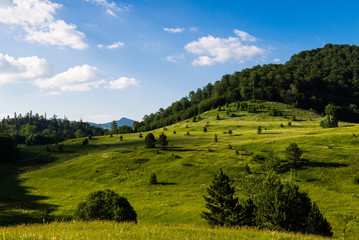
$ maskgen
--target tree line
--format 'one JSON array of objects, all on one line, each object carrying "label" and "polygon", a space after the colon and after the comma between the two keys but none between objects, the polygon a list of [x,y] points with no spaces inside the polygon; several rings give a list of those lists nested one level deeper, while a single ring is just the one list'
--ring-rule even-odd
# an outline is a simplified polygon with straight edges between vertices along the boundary
[{"label": "tree line", "polygon": [[264,100],[281,102],[305,109],[311,109],[321,113],[329,103],[337,108],[338,119],[345,121],[359,121],[359,109],[357,105],[359,101],[359,46],[328,44],[321,48],[301,52],[292,56],[290,60],[284,64],[274,64],[260,65],[230,74],[225,75],[213,84],[209,83],[204,87],[190,92],[189,95],[173,103],[165,109],[161,108],[157,112],[144,116],[142,122],[134,122],[134,131],[148,131],[184,120],[227,103],[250,100]]}]

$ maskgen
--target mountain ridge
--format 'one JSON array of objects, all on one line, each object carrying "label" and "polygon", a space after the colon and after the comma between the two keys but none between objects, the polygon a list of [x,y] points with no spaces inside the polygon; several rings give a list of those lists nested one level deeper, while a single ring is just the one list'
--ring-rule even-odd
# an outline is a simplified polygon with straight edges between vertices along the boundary
[{"label": "mountain ridge", "polygon": [[[124,117],[120,118],[122,119],[116,121],[118,127],[123,126],[128,126],[132,127],[133,125],[134,120]],[[111,122],[103,123],[97,123],[89,122],[90,126],[102,127],[102,128],[110,130],[111,128],[112,120]]]}]

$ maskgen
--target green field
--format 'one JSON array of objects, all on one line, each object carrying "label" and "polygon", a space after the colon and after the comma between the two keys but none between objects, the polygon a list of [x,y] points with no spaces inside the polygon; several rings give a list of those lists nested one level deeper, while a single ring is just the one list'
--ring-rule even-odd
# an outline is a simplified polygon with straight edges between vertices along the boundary
[{"label": "green field", "polygon": [[[288,171],[280,173],[283,180],[293,179],[318,205],[321,211],[331,224],[335,237],[353,239],[359,235],[359,185],[353,181],[359,176],[359,124],[340,122],[339,128],[325,129],[319,127],[320,116],[312,112],[292,108],[284,104],[262,102],[258,113],[250,113],[236,110],[234,105],[230,107],[234,114],[231,118],[223,111],[214,110],[201,114],[201,120],[194,122],[190,120],[153,131],[157,139],[161,131],[167,135],[169,142],[168,150],[144,148],[144,138],[139,138],[139,133],[122,135],[124,140],[120,142],[120,135],[97,137],[89,142],[87,146],[82,145],[83,138],[64,141],[64,152],[59,153],[56,145],[50,145],[51,152],[47,152],[45,146],[20,146],[22,159],[16,166],[6,164],[0,171],[0,225],[8,225],[25,222],[40,222],[54,220],[70,220],[77,205],[91,192],[109,188],[127,198],[137,212],[139,225],[117,225],[113,223],[94,223],[88,224],[89,229],[94,232],[99,225],[104,224],[110,233],[114,229],[139,229],[145,233],[129,233],[135,239],[152,239],[144,229],[152,229],[160,234],[157,239],[166,239],[162,233],[174,234],[168,239],[187,239],[180,234],[191,234],[188,239],[235,239],[236,230],[211,230],[205,227],[206,223],[200,216],[201,211],[205,210],[203,196],[215,172],[221,168],[234,180],[239,198],[242,179],[248,176],[243,169],[247,163],[253,174],[264,174],[263,164],[252,160],[253,154],[259,153],[274,154],[284,160],[284,152],[289,143],[296,142],[304,152],[302,158],[309,162],[301,166],[294,175]],[[47,228],[57,232],[60,227],[75,229],[82,228],[87,224],[80,223],[76,224],[55,223],[48,225],[38,225],[14,228],[0,228],[0,232],[9,231],[7,239],[20,232],[43,231]],[[273,117],[268,115],[269,108],[273,105],[286,116]],[[272,233],[264,232],[263,239],[293,239],[283,235],[266,238]],[[160,184],[150,186],[149,177],[154,172]],[[262,126],[262,134],[257,134],[257,126]],[[252,229],[248,234],[263,234]],[[203,132],[203,127],[208,124],[208,132]],[[215,120],[218,112],[222,120]],[[216,133],[218,137],[218,143],[213,140]],[[228,130],[232,130],[234,134],[228,134]],[[291,120],[294,114],[297,120]],[[16,168],[16,174],[10,174]]]}]

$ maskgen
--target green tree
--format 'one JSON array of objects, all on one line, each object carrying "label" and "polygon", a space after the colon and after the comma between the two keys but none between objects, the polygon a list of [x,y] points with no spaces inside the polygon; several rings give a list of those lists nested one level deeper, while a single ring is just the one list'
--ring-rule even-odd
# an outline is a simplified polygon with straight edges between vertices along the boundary
[{"label": "green tree", "polygon": [[111,133],[113,134],[117,134],[118,130],[118,126],[115,120],[113,120],[111,124]]},{"label": "green tree", "polygon": [[37,126],[28,124],[27,124],[23,126],[21,130],[21,133],[26,136],[28,135],[35,134],[37,131]]},{"label": "green tree", "polygon": [[238,207],[238,198],[235,198],[234,195],[235,191],[231,184],[229,177],[220,170],[218,174],[215,174],[211,184],[207,189],[208,196],[204,196],[206,203],[206,207],[210,212],[202,212],[202,218],[206,219],[209,225],[214,226],[233,226],[237,225],[237,221],[236,221],[239,208]]},{"label": "green tree", "polygon": [[217,142],[218,142],[218,138],[216,133],[214,136],[214,141]]},{"label": "green tree", "polygon": [[87,144],[88,146],[88,142],[89,142],[87,138],[85,138],[82,143],[82,145],[86,146]]},{"label": "green tree", "polygon": [[338,121],[336,117],[332,115],[326,115],[320,122],[320,126],[324,128],[331,128],[338,127]]},{"label": "green tree", "polygon": [[148,133],[145,138],[145,146],[148,148],[154,148],[155,146],[156,140],[153,134],[154,133]]},{"label": "green tree", "polygon": [[162,146],[162,149],[165,149],[168,144],[167,137],[163,132],[159,135],[158,143]]},{"label": "green tree", "polygon": [[105,190],[103,191],[99,191],[89,194],[86,201],[79,204],[77,210],[75,211],[74,218],[80,220],[85,220],[89,221],[96,220],[113,220],[118,222],[131,221],[137,222],[137,215],[135,211],[131,205],[126,198],[122,197],[114,192],[110,190]]},{"label": "green tree", "polygon": [[286,149],[286,158],[295,165],[297,165],[297,163],[300,159],[303,153],[303,152],[298,146],[295,142],[291,143],[289,145]]},{"label": "green tree", "polygon": [[203,132],[207,132],[207,127],[203,127]]},{"label": "green tree", "polygon": [[155,173],[152,173],[150,177],[150,184],[153,184],[154,185],[158,183],[158,181]]},{"label": "green tree", "polygon": [[75,134],[76,138],[81,138],[85,136],[84,132],[80,129],[76,130]]},{"label": "green tree", "polygon": [[257,130],[257,134],[261,134],[262,130],[262,127],[260,126],[258,126]]}]

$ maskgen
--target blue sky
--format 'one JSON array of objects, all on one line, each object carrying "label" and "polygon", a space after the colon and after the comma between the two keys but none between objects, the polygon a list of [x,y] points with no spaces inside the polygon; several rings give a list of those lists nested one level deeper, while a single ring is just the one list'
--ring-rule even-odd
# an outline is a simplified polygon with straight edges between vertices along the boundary
[{"label": "blue sky", "polygon": [[145,115],[166,107],[190,92],[221,79],[222,75],[260,64],[277,63],[285,63],[291,56],[299,51],[321,47],[328,43],[357,45],[359,37],[359,1],[264,1],[198,1],[126,0],[122,1],[100,0],[0,0],[0,117],[32,111],[50,116],[54,114],[74,120],[91,121],[101,123],[124,117],[140,120]]}]

